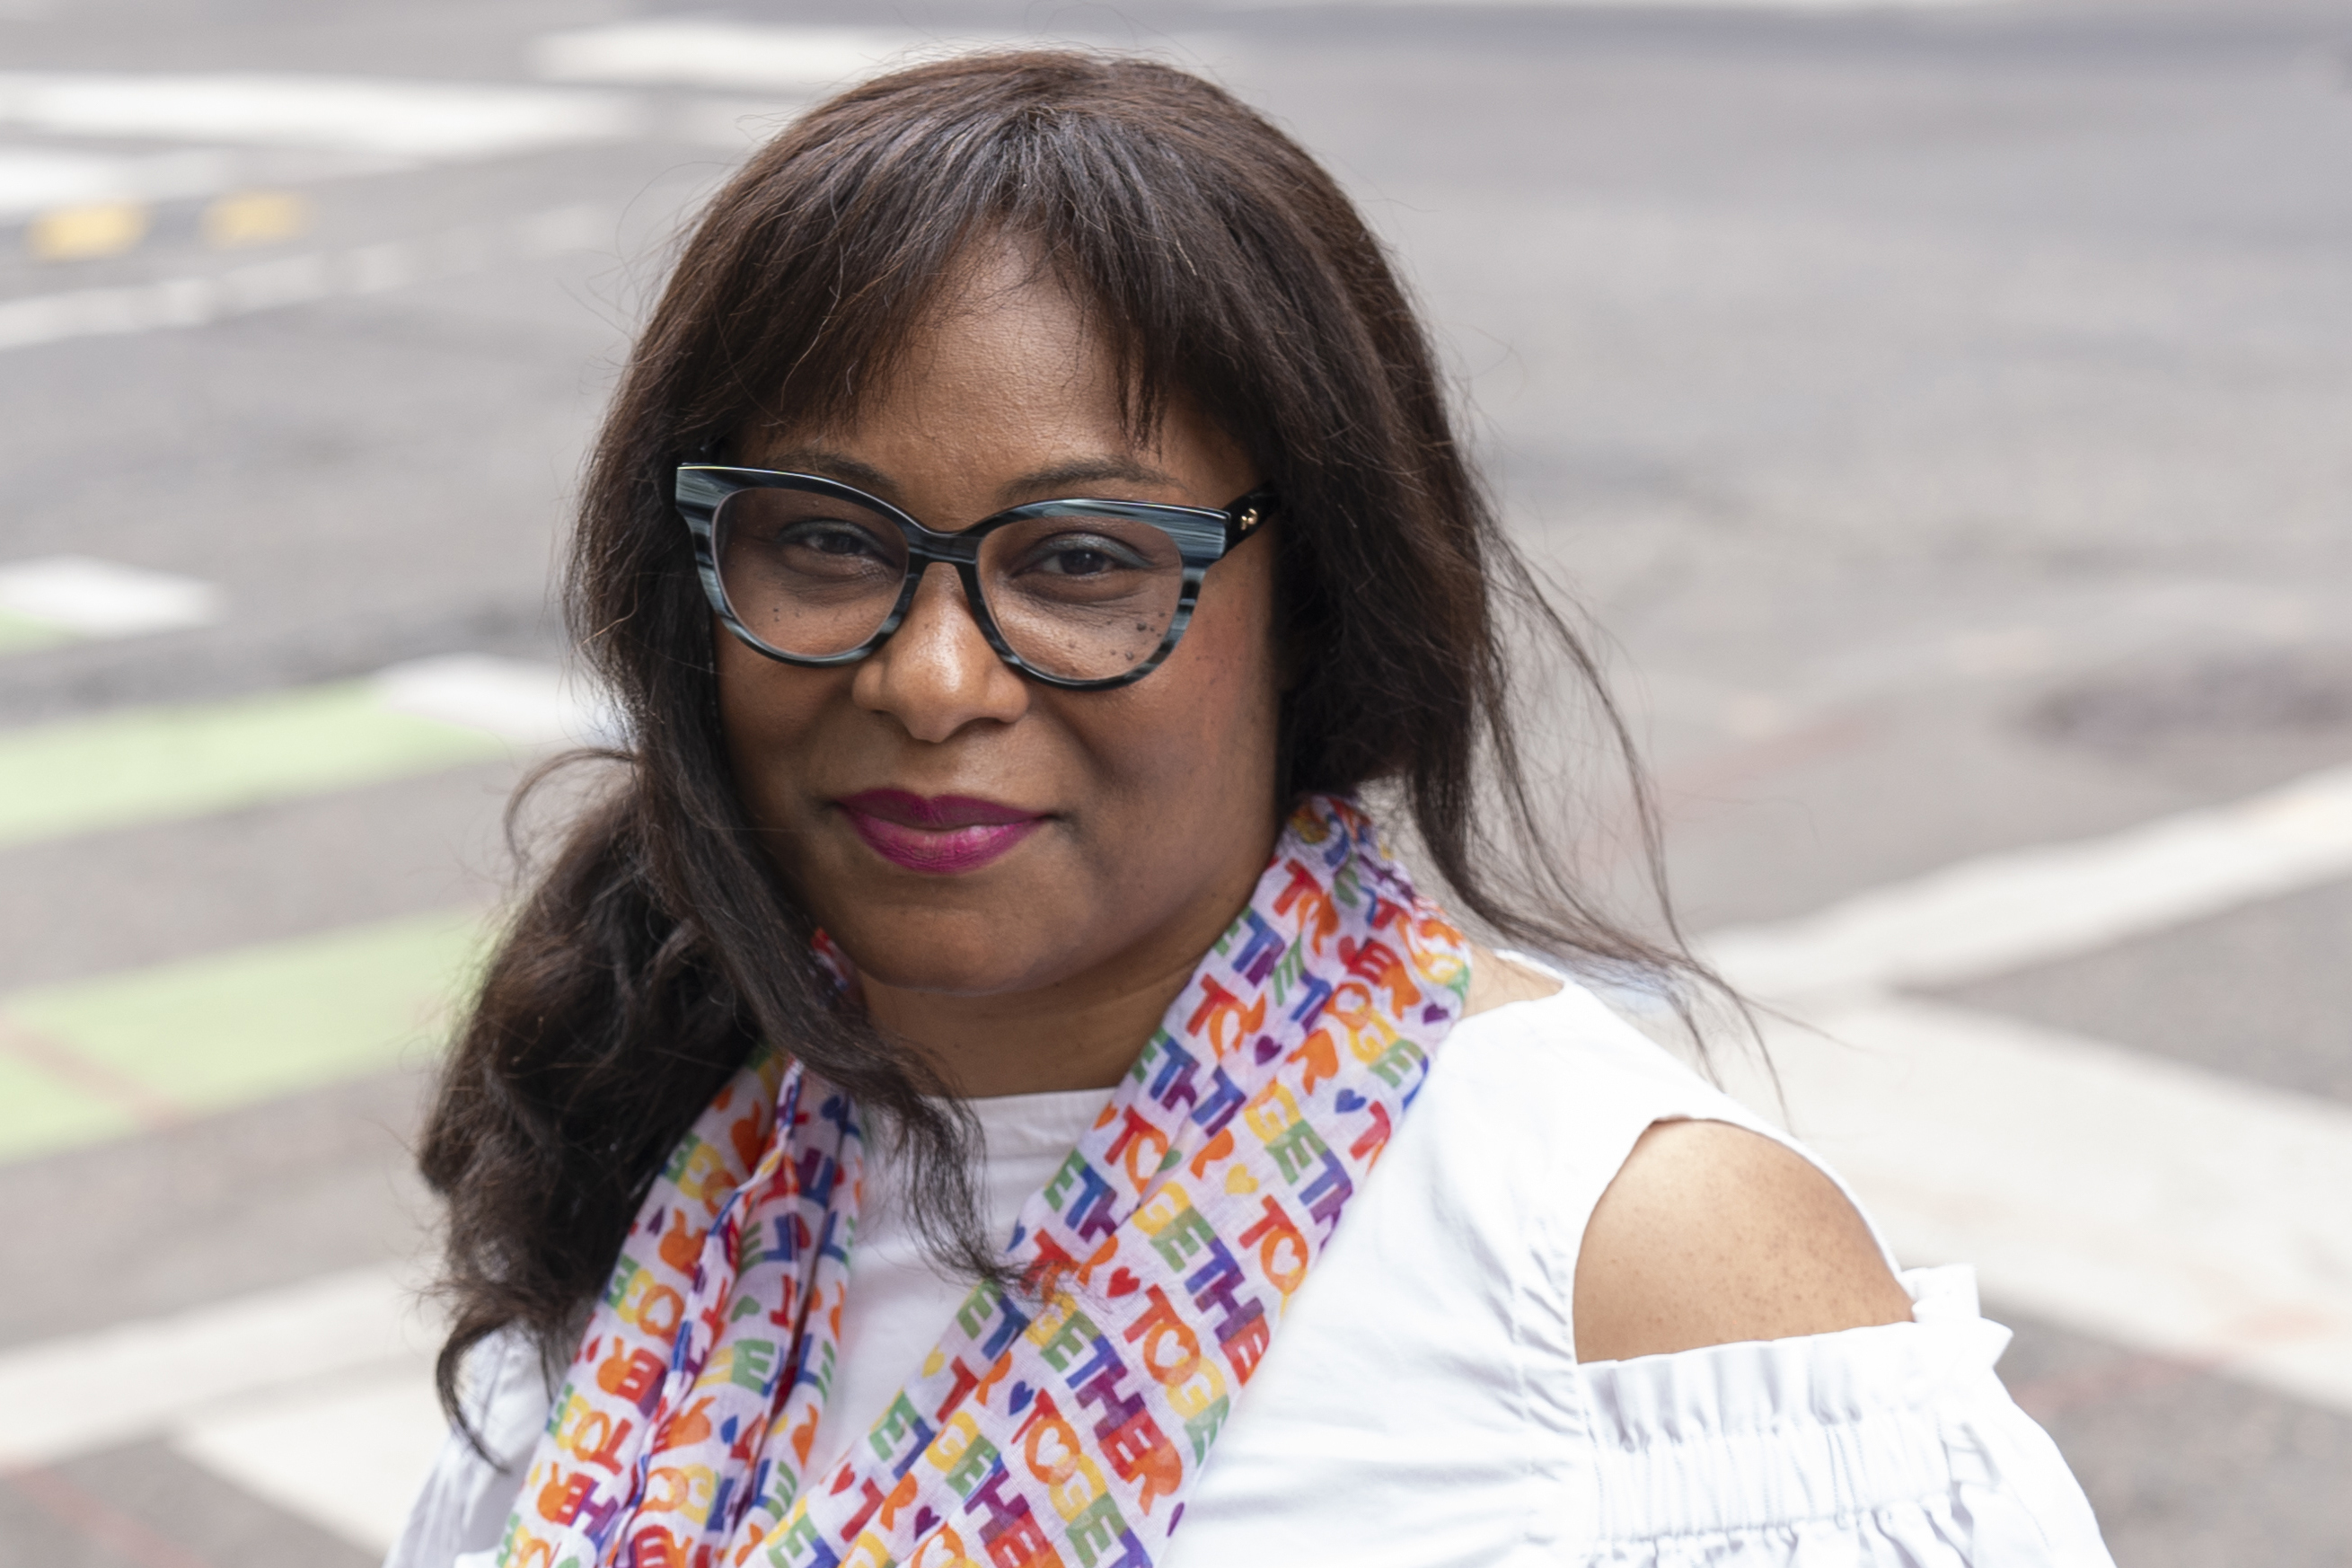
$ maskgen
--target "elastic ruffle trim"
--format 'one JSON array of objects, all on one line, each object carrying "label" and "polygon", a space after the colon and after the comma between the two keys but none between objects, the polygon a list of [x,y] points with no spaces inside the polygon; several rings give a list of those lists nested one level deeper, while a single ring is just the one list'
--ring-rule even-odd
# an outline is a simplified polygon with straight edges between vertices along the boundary
[{"label": "elastic ruffle trim", "polygon": [[1903,1280],[1915,1300],[1915,1321],[1801,1338],[1742,1343],[1586,1366],[1600,1509],[1599,1548],[1585,1561],[1615,1568],[2111,1568],[2087,1509],[2071,1485],[2056,1493],[2033,1483],[2057,1462],[2047,1438],[2011,1402],[1992,1371],[2011,1335],[1979,1315],[1971,1269],[1911,1270]]}]

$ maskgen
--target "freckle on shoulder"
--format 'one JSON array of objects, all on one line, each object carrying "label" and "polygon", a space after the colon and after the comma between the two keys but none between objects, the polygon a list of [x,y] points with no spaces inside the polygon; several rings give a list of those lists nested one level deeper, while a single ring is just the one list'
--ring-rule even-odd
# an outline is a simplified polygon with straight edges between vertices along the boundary
[{"label": "freckle on shoulder", "polygon": [[1727,1123],[1682,1120],[1654,1124],[1644,1134],[1595,1208],[1578,1259],[1573,1303],[1577,1355],[1583,1361],[1616,1360],[1731,1342],[1798,1337],[1910,1320],[1910,1303],[1861,1216],[1835,1184],[1806,1159],[1773,1140]]}]

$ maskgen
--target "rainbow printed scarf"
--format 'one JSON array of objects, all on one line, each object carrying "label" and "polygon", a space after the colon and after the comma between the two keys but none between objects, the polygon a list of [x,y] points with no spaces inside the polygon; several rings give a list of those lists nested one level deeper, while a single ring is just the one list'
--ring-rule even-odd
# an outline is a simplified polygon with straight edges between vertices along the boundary
[{"label": "rainbow printed scarf", "polygon": [[1221,1426],[1265,1351],[1276,1324],[1420,1089],[1432,1050],[1461,1014],[1469,974],[1464,938],[1381,849],[1371,822],[1349,801],[1317,796],[1293,816],[1247,909],[1203,960],[1099,1119],[1023,1213],[1007,1251],[1024,1286],[975,1289],[904,1388],[845,1456],[810,1452],[835,1371],[862,1169],[860,1126],[849,1100],[773,1052],[746,1066],[698,1120],[651,1190],[555,1401],[497,1558],[502,1568],[1148,1568],[1163,1552]]}]

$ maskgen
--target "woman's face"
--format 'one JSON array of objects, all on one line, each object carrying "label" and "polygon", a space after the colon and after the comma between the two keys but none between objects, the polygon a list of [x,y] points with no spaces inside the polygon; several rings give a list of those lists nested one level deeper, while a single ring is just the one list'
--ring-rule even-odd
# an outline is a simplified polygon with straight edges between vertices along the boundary
[{"label": "woman's face", "polygon": [[[1244,904],[1272,848],[1277,698],[1272,542],[1251,536],[1209,571],[1190,627],[1166,663],[1133,685],[1095,692],[1049,689],[1005,667],[981,636],[952,570],[930,566],[902,626],[877,650],[854,666],[808,669],[772,661],[715,627],[720,714],[739,788],[777,864],[869,983],[945,996],[999,997],[1055,988],[1074,1003],[1150,988],[1187,972]],[[1262,480],[1236,445],[1181,404],[1142,446],[1124,428],[1110,357],[1066,294],[1010,248],[976,259],[856,423],[845,428],[786,428],[745,444],[741,462],[832,477],[887,499],[936,530],[955,531],[1021,502],[1077,495],[1223,508]]]}]

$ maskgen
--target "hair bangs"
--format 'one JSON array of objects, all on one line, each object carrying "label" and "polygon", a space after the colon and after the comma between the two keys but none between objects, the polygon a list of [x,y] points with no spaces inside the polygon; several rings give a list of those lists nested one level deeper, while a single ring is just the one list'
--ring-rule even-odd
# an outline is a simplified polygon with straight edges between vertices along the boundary
[{"label": "hair bangs", "polygon": [[[1194,79],[1168,71],[1150,92],[1104,92],[1093,58],[1055,52],[963,56],[887,77],[812,110],[762,151],[716,200],[673,287],[704,294],[703,342],[682,346],[706,374],[683,399],[688,447],[714,448],[753,429],[852,426],[971,271],[974,253],[993,244],[1015,247],[1075,300],[1112,355],[1129,430],[1147,439],[1171,398],[1184,398],[1269,469],[1301,443],[1281,427],[1318,402],[1312,388],[1346,367],[1299,363],[1332,334],[1361,335],[1317,232],[1295,209],[1321,172],[1234,157],[1230,100]],[[1171,115],[1165,89],[1172,84],[1203,112]],[[1082,114],[1066,100],[1082,86],[1089,99]]]}]

